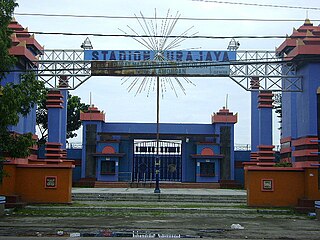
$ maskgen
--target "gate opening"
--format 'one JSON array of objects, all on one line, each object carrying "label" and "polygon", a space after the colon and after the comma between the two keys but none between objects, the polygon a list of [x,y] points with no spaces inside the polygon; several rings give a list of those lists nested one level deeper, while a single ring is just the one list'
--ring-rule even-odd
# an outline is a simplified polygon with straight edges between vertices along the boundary
[{"label": "gate opening", "polygon": [[[139,182],[141,181],[146,182],[150,182],[155,181],[156,177],[155,172],[155,162],[157,155],[157,150],[156,148],[157,144],[156,140],[134,140],[134,173],[133,175],[134,181]],[[160,181],[177,182],[181,182],[181,173],[182,151],[181,147],[183,142],[180,140],[160,140],[159,145],[159,149],[160,169]]]}]

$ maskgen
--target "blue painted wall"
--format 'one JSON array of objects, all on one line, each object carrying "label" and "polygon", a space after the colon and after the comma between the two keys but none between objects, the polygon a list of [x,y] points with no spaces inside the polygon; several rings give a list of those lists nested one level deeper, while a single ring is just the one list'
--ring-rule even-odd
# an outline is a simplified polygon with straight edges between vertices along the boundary
[{"label": "blue painted wall", "polygon": [[[309,63],[301,66],[297,71],[297,75],[301,75],[303,79],[303,92],[284,92],[282,96],[282,132],[281,137],[283,138],[290,137],[294,139],[302,137],[311,136],[317,136],[317,94],[316,96],[317,89],[320,85],[320,63]],[[292,156],[292,161],[295,162],[295,157]],[[295,150],[293,146],[292,148],[293,152]]]},{"label": "blue painted wall", "polygon": [[240,167],[235,167],[235,180],[243,185],[244,185],[244,170],[242,164],[243,162],[247,162],[250,161],[250,155],[251,151],[236,151],[234,152],[235,160],[235,164]]},{"label": "blue painted wall", "polygon": [[[34,107],[27,116],[21,116],[17,125],[8,127],[8,130],[11,131],[21,134],[32,132],[30,133],[35,134],[36,118],[36,107]],[[15,71],[8,73],[4,79],[0,82],[1,86],[5,86],[8,83],[19,84],[21,81],[21,72],[18,71],[24,70],[19,67],[20,66],[15,66],[14,69],[16,72]]]},{"label": "blue painted wall", "polygon": [[[73,182],[77,181],[81,179],[81,165],[82,153],[82,149],[67,149],[67,159],[74,160],[75,162],[75,163],[79,162],[79,165],[77,164],[75,164],[75,166],[72,171],[72,180]],[[41,159],[45,159],[45,145],[41,145],[38,149],[38,158]]]},{"label": "blue painted wall", "polygon": [[[180,134],[181,135],[190,135],[194,134],[201,135],[208,135],[214,133],[214,124],[179,124],[171,123],[173,124],[165,123],[160,123],[160,129],[161,135],[169,134],[174,135]],[[103,125],[102,132],[105,132],[117,134],[156,134],[156,123],[104,123]],[[171,136],[172,140],[175,137]]]},{"label": "blue painted wall", "polygon": [[188,137],[188,142],[184,141],[182,143],[182,155],[184,156],[182,159],[182,182],[195,182],[196,180],[196,160],[192,158],[191,159],[191,154],[195,154],[196,152],[196,141],[195,141],[191,138]]},{"label": "blue painted wall", "polygon": [[[74,182],[80,180],[81,176],[81,165],[82,149],[67,149],[67,159],[74,160],[75,160],[75,166],[72,171],[72,181]],[[44,157],[44,154],[43,155]],[[80,164],[77,164],[78,163]]]},{"label": "blue painted wall", "polygon": [[283,108],[283,112],[282,137],[289,137],[296,138],[313,135],[317,135],[317,99],[316,93],[317,89],[320,85],[320,63],[309,63],[301,67],[297,70],[297,75],[302,75],[303,79],[303,92],[289,93],[283,93],[282,102]]},{"label": "blue painted wall", "polygon": [[296,110],[297,94],[299,93],[293,92],[294,93],[287,92],[283,92],[282,95],[282,122],[281,127],[282,125],[281,137],[284,138],[288,137],[297,138],[297,125]]},{"label": "blue painted wall", "polygon": [[320,85],[320,63],[310,63],[303,67],[298,70],[298,75],[302,74],[304,81],[303,88],[303,92],[297,94],[296,105],[297,129],[297,137],[315,135],[317,135],[317,94],[316,96],[317,89]]}]

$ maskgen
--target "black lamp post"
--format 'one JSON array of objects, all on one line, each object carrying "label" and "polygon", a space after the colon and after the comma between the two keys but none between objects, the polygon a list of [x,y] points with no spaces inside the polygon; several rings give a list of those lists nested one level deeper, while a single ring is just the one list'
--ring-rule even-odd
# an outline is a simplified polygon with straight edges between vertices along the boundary
[{"label": "black lamp post", "polygon": [[156,133],[156,149],[155,168],[156,184],[155,186],[154,193],[160,193],[160,182],[159,184],[160,176],[160,166],[159,147],[160,136],[159,131],[159,119],[160,105],[159,100],[160,102],[159,94],[160,96],[160,88],[159,77],[158,75],[156,79],[157,83],[157,114]]}]

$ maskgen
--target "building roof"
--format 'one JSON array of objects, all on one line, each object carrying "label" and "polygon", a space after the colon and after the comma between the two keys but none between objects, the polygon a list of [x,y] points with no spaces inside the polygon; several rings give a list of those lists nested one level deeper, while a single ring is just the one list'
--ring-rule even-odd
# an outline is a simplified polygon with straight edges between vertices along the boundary
[{"label": "building roof", "polygon": [[287,60],[291,60],[303,56],[312,56],[320,54],[320,26],[313,26],[309,19],[306,19],[303,25],[296,29],[294,28],[292,33],[276,50],[278,55],[283,56]]}]

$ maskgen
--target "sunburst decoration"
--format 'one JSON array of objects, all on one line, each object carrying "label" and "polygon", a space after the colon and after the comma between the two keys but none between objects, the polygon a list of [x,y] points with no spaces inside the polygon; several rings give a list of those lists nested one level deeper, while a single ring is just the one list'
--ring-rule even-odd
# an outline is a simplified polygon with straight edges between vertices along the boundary
[{"label": "sunburst decoration", "polygon": [[[180,34],[174,36],[178,37],[168,37],[171,36],[178,21],[181,15],[178,11],[174,14],[170,13],[170,8],[167,12],[166,17],[158,17],[156,9],[153,18],[146,18],[141,11],[139,16],[135,15],[140,27],[139,31],[127,25],[128,31],[118,29],[126,35],[136,35],[133,39],[140,44],[147,48],[147,49],[156,53],[150,61],[163,63],[166,62],[170,63],[171,61],[165,57],[164,52],[180,46],[182,42],[186,40],[186,37],[192,37],[198,33],[190,33],[194,26],[189,28]],[[152,92],[156,91],[157,82],[156,77],[144,77],[123,77],[121,84],[129,86],[127,88],[128,92],[135,91],[135,95],[139,94],[143,92],[147,92],[147,97]],[[177,77],[160,77],[160,86],[162,98],[169,88],[173,91],[178,98],[177,86],[186,95],[186,90],[182,83],[186,83],[194,85],[194,83],[186,77],[180,77],[184,80],[182,81]],[[142,35],[138,33],[142,31]]]}]

